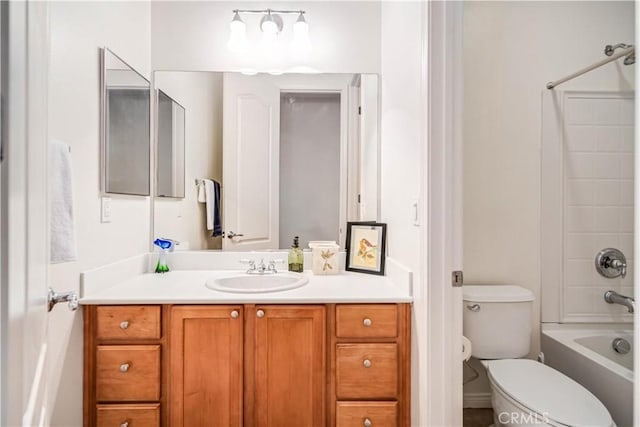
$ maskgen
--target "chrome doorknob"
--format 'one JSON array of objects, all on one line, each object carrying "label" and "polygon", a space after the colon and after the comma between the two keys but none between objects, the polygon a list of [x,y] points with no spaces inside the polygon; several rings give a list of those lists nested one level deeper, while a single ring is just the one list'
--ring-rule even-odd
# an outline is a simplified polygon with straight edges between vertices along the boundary
[{"label": "chrome doorknob", "polygon": [[47,297],[48,303],[48,311],[50,312],[57,303],[67,302],[69,310],[74,311],[79,307],[79,301],[76,291],[71,291],[60,293],[55,292],[52,288],[49,288]]},{"label": "chrome doorknob", "polygon": [[227,238],[231,239],[235,237],[240,237],[245,235],[243,234],[239,234],[235,233],[232,231],[231,231],[227,233]]}]

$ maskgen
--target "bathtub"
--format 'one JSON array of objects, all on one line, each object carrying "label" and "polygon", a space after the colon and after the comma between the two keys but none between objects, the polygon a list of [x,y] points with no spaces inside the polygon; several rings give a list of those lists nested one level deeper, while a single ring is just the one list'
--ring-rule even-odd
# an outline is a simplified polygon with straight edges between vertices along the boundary
[{"label": "bathtub", "polygon": [[633,350],[626,354],[620,354],[613,350],[612,343],[615,338],[624,338],[633,347],[633,324],[566,324],[544,323],[542,327],[541,344],[545,363],[570,377],[591,391],[607,408],[619,427],[633,427]]}]

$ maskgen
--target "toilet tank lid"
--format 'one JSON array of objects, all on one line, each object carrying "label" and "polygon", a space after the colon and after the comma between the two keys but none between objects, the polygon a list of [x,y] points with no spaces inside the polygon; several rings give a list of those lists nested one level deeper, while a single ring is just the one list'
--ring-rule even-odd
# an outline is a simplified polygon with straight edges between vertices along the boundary
[{"label": "toilet tank lid", "polygon": [[467,285],[463,287],[463,300],[471,302],[525,302],[534,300],[534,294],[529,290],[520,286],[506,285]]}]

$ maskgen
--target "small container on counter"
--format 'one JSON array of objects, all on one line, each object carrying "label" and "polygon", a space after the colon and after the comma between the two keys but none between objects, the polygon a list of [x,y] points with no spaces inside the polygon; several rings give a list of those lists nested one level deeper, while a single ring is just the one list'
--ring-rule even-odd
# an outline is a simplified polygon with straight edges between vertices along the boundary
[{"label": "small container on counter", "polygon": [[339,274],[340,270],[339,253],[339,245],[337,245],[335,241],[310,241],[309,246],[312,252],[312,270],[315,275],[332,275]]}]

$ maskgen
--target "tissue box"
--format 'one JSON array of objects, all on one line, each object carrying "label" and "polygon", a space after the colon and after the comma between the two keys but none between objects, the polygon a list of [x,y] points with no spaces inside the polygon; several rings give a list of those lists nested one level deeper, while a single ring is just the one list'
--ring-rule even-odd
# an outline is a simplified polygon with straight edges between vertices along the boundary
[{"label": "tissue box", "polygon": [[315,275],[333,275],[339,273],[339,245],[337,245],[335,241],[312,241],[308,243],[312,251],[312,270]]}]

